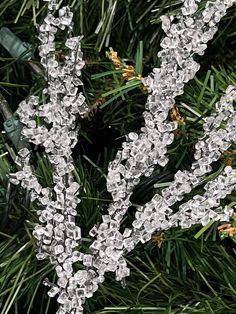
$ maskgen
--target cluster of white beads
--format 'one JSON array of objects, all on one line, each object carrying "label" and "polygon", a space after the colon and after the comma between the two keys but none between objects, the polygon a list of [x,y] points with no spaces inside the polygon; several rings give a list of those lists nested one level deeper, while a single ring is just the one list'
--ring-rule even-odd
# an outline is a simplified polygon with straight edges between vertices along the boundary
[{"label": "cluster of white beads", "polygon": [[[73,168],[72,149],[77,143],[78,132],[75,128],[77,115],[88,111],[83,94],[79,90],[79,86],[83,84],[80,79],[81,71],[84,65],[83,56],[81,49],[81,37],[72,37],[73,24],[72,20],[73,15],[68,6],[58,10],[58,16],[54,17],[53,10],[57,10],[57,1],[50,1],[48,5],[48,13],[43,23],[39,28],[39,39],[41,43],[39,47],[39,54],[41,58],[41,63],[45,69],[48,85],[43,93],[48,96],[48,102],[41,104],[38,97],[30,96],[28,100],[21,103],[17,112],[24,127],[22,133],[28,141],[44,147],[50,162],[53,167],[53,187],[42,187],[34,174],[30,162],[30,151],[25,148],[19,151],[16,163],[22,170],[10,175],[10,181],[15,184],[19,183],[30,192],[31,201],[36,201],[40,207],[39,214],[39,223],[35,227],[33,233],[39,244],[37,259],[49,258],[51,263],[54,264],[58,279],[54,285],[45,280],[45,284],[51,286],[48,296],[53,297],[58,294],[58,303],[61,304],[58,313],[82,313],[82,307],[81,297],[84,293],[82,289],[77,289],[77,283],[81,277],[80,272],[75,273],[72,265],[81,258],[78,249],[81,237],[81,229],[75,224],[76,208],[80,201],[78,197],[79,185],[73,178],[72,174]],[[65,55],[65,59],[61,62],[57,60],[55,42],[55,35],[60,31],[66,30],[68,35],[65,44],[68,51]],[[36,116],[45,122],[37,125]],[[91,272],[86,272],[87,277]]]},{"label": "cluster of white beads", "polygon": [[[203,120],[204,135],[195,146],[195,160],[189,171],[177,171],[172,183],[144,205],[137,208],[132,226],[121,232],[121,222],[131,204],[130,198],[141,177],[151,175],[156,165],[164,166],[168,163],[167,146],[173,142],[174,137],[173,132],[177,127],[177,122],[167,122],[168,115],[175,103],[175,97],[183,93],[185,84],[194,77],[200,66],[193,58],[195,54],[202,55],[207,47],[207,42],[212,39],[217,30],[216,25],[236,0],[223,0],[209,1],[201,12],[197,12],[199,0],[185,0],[175,23],[173,17],[161,16],[162,27],[167,36],[161,42],[162,49],[158,55],[162,64],[157,68],[143,81],[150,91],[146,105],[146,110],[143,114],[145,125],[139,134],[133,132],[127,135],[127,139],[109,166],[107,180],[107,188],[113,197],[107,215],[102,215],[102,222],[91,229],[89,234],[94,239],[90,247],[90,255],[79,252],[78,247],[81,236],[80,228],[75,224],[76,207],[80,201],[78,197],[79,186],[73,179],[72,149],[77,141],[77,131],[74,130],[76,115],[86,111],[85,98],[77,89],[82,83],[79,78],[84,63],[80,46],[81,37],[71,37],[73,15],[68,7],[61,8],[57,17],[53,16],[53,11],[58,9],[56,0],[48,0],[48,13],[39,30],[41,64],[47,69],[48,87],[45,93],[49,95],[50,102],[39,106],[39,99],[33,96],[20,104],[18,113],[24,126],[23,134],[30,142],[43,146],[53,167],[53,188],[45,188],[40,185],[30,166],[30,153],[26,148],[20,151],[16,162],[22,169],[10,177],[12,183],[20,183],[31,192],[31,200],[37,200],[42,209],[39,213],[40,224],[36,225],[34,235],[39,241],[38,259],[49,258],[54,265],[58,276],[57,284],[45,283],[53,287],[48,293],[51,297],[58,294],[59,314],[83,314],[83,304],[87,298],[91,297],[105,279],[105,272],[115,272],[117,281],[129,275],[129,269],[123,255],[132,250],[139,242],[144,243],[150,240],[153,232],[157,230],[166,230],[175,226],[186,228],[198,223],[205,225],[211,220],[229,220],[233,210],[226,206],[222,208],[220,202],[236,188],[236,171],[227,166],[220,175],[205,185],[204,195],[196,195],[190,200],[175,208],[175,204],[183,199],[184,195],[191,192],[198,185],[203,183],[206,175],[212,170],[211,166],[232,143],[236,143],[236,114],[232,103],[236,96],[236,89],[232,86],[228,87],[225,94],[216,105],[216,112]],[[55,59],[55,36],[58,30],[64,30],[67,26],[69,37],[65,44],[70,49],[62,64]],[[44,118],[45,125],[36,125],[35,116]],[[76,272],[73,268],[73,264],[81,261],[81,269]]]}]

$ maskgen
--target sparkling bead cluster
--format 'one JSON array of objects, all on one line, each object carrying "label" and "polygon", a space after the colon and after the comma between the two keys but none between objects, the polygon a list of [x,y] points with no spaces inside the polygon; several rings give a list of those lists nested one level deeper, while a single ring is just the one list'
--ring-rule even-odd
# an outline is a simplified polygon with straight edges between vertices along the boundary
[{"label": "sparkling bead cluster", "polygon": [[[227,206],[222,207],[220,202],[236,188],[236,170],[227,166],[221,174],[204,186],[205,191],[204,195],[195,195],[192,199],[176,208],[175,204],[180,201],[197,186],[204,183],[205,176],[212,170],[211,166],[232,143],[236,143],[236,114],[232,103],[236,96],[236,88],[230,85],[217,104],[215,113],[204,119],[204,135],[195,146],[195,160],[189,171],[178,171],[175,175],[173,182],[143,206],[138,206],[132,226],[121,232],[121,222],[131,204],[130,200],[133,190],[143,176],[150,176],[156,164],[164,167],[167,163],[167,146],[173,142],[174,137],[173,132],[177,127],[176,122],[167,122],[168,115],[175,103],[174,98],[183,93],[185,84],[194,77],[199,68],[199,64],[193,60],[194,54],[203,55],[208,41],[212,39],[217,30],[216,25],[236,0],[223,0],[209,1],[201,12],[197,13],[199,0],[184,0],[181,12],[176,18],[177,22],[173,23],[174,17],[162,16],[162,27],[166,35],[161,44],[162,49],[158,55],[162,64],[157,68],[143,81],[150,91],[146,105],[146,110],[143,114],[145,125],[139,134],[132,132],[127,137],[116,157],[109,165],[107,180],[107,188],[113,200],[109,206],[107,215],[103,215],[101,224],[92,228],[88,234],[94,239],[90,247],[90,254],[83,254],[77,249],[81,238],[80,228],[75,225],[76,208],[79,202],[78,194],[79,186],[72,178],[73,167],[71,152],[77,141],[77,132],[75,128],[76,115],[87,110],[84,96],[78,92],[78,86],[82,84],[79,78],[81,69],[84,64],[80,47],[80,37],[70,37],[73,27],[72,19],[73,15],[67,6],[58,11],[58,17],[53,16],[53,11],[58,9],[56,0],[48,0],[48,13],[43,24],[39,28],[40,50],[41,62],[47,73],[48,87],[45,91],[50,100],[45,104],[39,105],[39,99],[33,96],[20,104],[18,113],[24,126],[23,135],[34,144],[43,146],[53,167],[53,188],[45,188],[40,185],[30,165],[30,153],[26,148],[20,151],[16,162],[22,169],[10,177],[12,183],[20,183],[31,192],[31,200],[39,203],[42,209],[39,213],[40,224],[36,225],[34,235],[39,242],[38,259],[49,258],[54,265],[58,276],[57,284],[46,283],[52,288],[48,293],[51,297],[58,295],[57,301],[60,305],[57,314],[83,314],[83,304],[87,298],[91,297],[105,279],[105,272],[115,272],[117,280],[121,280],[130,274],[124,256],[140,242],[144,243],[150,240],[153,232],[157,230],[166,230],[175,226],[186,228],[198,223],[205,225],[211,220],[229,220],[233,210]],[[62,64],[56,59],[54,42],[57,31],[68,28],[68,38],[65,44],[69,50]],[[44,125],[36,125],[35,116],[44,118]],[[81,270],[75,271],[72,265],[77,262],[81,262]]]},{"label": "sparkling bead cluster", "polygon": [[[82,313],[82,305],[79,294],[83,294],[83,290],[76,290],[77,282],[81,276],[80,272],[75,273],[72,265],[80,259],[78,248],[81,237],[81,229],[75,224],[76,208],[80,201],[78,196],[79,184],[74,181],[72,174],[73,168],[72,149],[77,143],[78,132],[75,128],[77,116],[87,111],[84,95],[79,90],[79,86],[83,84],[80,79],[81,71],[84,65],[83,56],[81,49],[81,37],[72,37],[73,24],[72,20],[73,15],[68,7],[62,7],[58,12],[58,16],[54,17],[53,10],[57,10],[57,1],[50,1],[48,5],[48,13],[43,23],[39,28],[39,39],[41,43],[39,47],[39,54],[41,58],[41,63],[45,69],[48,85],[44,92],[47,102],[42,104],[38,97],[31,96],[20,104],[17,112],[24,127],[22,133],[31,143],[43,146],[50,162],[53,167],[53,187],[43,187],[39,182],[30,163],[30,151],[25,148],[19,151],[16,163],[22,170],[10,175],[10,181],[15,184],[21,183],[22,187],[30,191],[31,201],[36,201],[40,207],[39,214],[39,223],[35,227],[33,233],[39,244],[37,259],[49,258],[51,263],[55,265],[55,269],[58,277],[56,284],[52,284],[45,280],[45,284],[51,286],[48,294],[51,298],[58,294],[57,302],[61,305],[58,313]],[[67,52],[63,61],[57,60],[55,37],[58,31],[67,31],[67,37],[65,44]],[[36,121],[41,121],[37,125]],[[77,312],[72,311],[77,308]]]},{"label": "sparkling bead cluster", "polygon": [[203,128],[205,131],[203,138],[198,141],[195,148],[195,161],[192,165],[190,171],[178,171],[175,175],[173,182],[166,189],[162,190],[161,194],[157,194],[147,203],[143,206],[139,206],[135,215],[135,219],[132,224],[132,228],[126,228],[122,234],[120,231],[120,219],[121,215],[117,216],[115,208],[112,214],[102,216],[103,222],[99,227],[95,227],[90,231],[90,235],[94,237],[97,233],[96,239],[91,246],[94,251],[93,255],[95,255],[93,265],[98,269],[98,273],[110,271],[116,271],[116,280],[121,280],[130,273],[123,255],[133,249],[139,242],[144,243],[150,240],[153,233],[158,230],[167,230],[172,227],[180,226],[186,228],[199,223],[203,225],[207,224],[211,219],[222,221],[228,221],[234,210],[226,206],[222,208],[220,202],[223,199],[236,188],[236,171],[228,166],[224,170],[217,178],[207,183],[203,188],[207,191],[202,195],[195,195],[192,200],[182,204],[177,208],[174,207],[175,203],[181,201],[185,194],[189,193],[197,186],[204,183],[205,175],[212,170],[211,166],[212,162],[217,161],[223,152],[229,148],[232,143],[236,143],[236,111],[234,111],[233,100],[236,99],[236,88],[233,86],[229,86],[225,94],[216,105],[216,112],[204,120]]},{"label": "sparkling bead cluster", "polygon": [[[202,55],[207,47],[206,43],[213,37],[217,30],[216,25],[225,14],[227,9],[233,5],[236,1],[222,1],[208,2],[205,8],[201,13],[195,14],[198,8],[197,1],[183,1],[182,14],[178,16],[178,23],[172,23],[173,17],[162,16],[162,26],[167,36],[161,42],[162,49],[158,55],[161,61],[161,66],[145,79],[144,83],[149,87],[150,94],[148,98],[144,115],[145,125],[139,134],[131,132],[127,137],[127,141],[123,143],[123,149],[117,153],[116,158],[109,165],[107,180],[107,188],[113,199],[108,209],[108,215],[103,216],[103,223],[97,228],[93,228],[90,234],[96,238],[91,247],[94,251],[95,260],[99,260],[103,271],[116,271],[116,279],[120,280],[130,273],[123,257],[124,253],[133,249],[138,242],[144,243],[151,239],[151,234],[156,230],[160,229],[165,230],[174,226],[188,227],[196,223],[206,223],[211,215],[206,210],[205,215],[201,214],[198,218],[183,216],[181,222],[179,213],[173,214],[173,210],[169,207],[182,200],[184,195],[200,184],[206,174],[211,171],[211,163],[217,160],[220,156],[235,140],[235,130],[233,124],[234,114],[232,102],[235,97],[235,90],[232,86],[227,89],[226,93],[217,105],[217,112],[207,119],[204,124],[205,136],[196,144],[195,161],[189,171],[178,172],[173,182],[168,188],[162,191],[162,195],[157,195],[149,202],[137,210],[136,218],[133,222],[133,228],[127,228],[123,234],[119,232],[122,219],[131,204],[130,199],[134,188],[140,181],[140,176],[150,176],[156,164],[163,166],[169,161],[166,155],[168,145],[172,143],[174,136],[172,132],[177,126],[176,122],[167,122],[168,113],[175,103],[174,98],[184,92],[184,84],[194,77],[199,68],[199,64],[192,58],[196,54]],[[214,216],[216,220],[228,220],[232,211],[226,209],[226,213]],[[222,130],[222,123],[226,124],[226,128]]]}]

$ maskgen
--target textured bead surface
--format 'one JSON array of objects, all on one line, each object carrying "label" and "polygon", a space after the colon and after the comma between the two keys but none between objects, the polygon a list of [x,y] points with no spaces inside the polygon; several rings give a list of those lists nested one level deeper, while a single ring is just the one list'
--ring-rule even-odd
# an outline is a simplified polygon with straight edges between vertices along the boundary
[{"label": "textured bead surface", "polygon": [[[160,68],[154,68],[152,73],[142,81],[148,88],[149,94],[143,115],[145,125],[138,133],[132,132],[127,135],[126,140],[109,166],[107,180],[107,190],[112,194],[112,201],[100,224],[93,227],[88,234],[94,239],[87,253],[78,252],[81,238],[81,230],[74,222],[80,200],[78,195],[80,185],[74,181],[72,174],[73,168],[72,149],[76,144],[78,135],[75,126],[76,115],[87,111],[85,98],[79,90],[81,84],[80,75],[84,64],[81,48],[81,37],[72,37],[73,15],[68,7],[57,8],[57,0],[48,0],[48,12],[43,23],[39,28],[39,54],[47,75],[48,86],[43,92],[49,96],[49,102],[41,104],[38,97],[31,96],[19,105],[18,114],[24,126],[22,133],[33,144],[43,146],[53,169],[53,188],[41,186],[30,165],[30,151],[25,148],[19,151],[16,163],[21,170],[9,176],[12,184],[20,184],[30,192],[31,200],[39,204],[39,223],[35,225],[33,233],[39,244],[37,259],[48,258],[55,267],[57,281],[54,285],[45,279],[45,285],[51,287],[47,294],[51,297],[57,297],[59,308],[57,314],[83,314],[83,304],[87,298],[91,297],[105,279],[104,274],[108,272],[115,272],[117,281],[131,274],[123,255],[133,250],[139,242],[144,243],[150,240],[153,232],[157,230],[166,230],[172,227],[188,228],[194,224],[206,225],[210,220],[227,221],[232,214],[232,209],[227,206],[222,207],[220,202],[236,188],[236,171],[228,166],[215,179],[208,182],[204,187],[205,191],[203,195],[197,195],[177,208],[174,205],[204,181],[205,175],[212,171],[211,166],[232,143],[236,143],[236,113],[232,102],[236,97],[236,90],[234,86],[229,86],[216,105],[214,113],[204,119],[203,128],[204,133],[195,146],[195,159],[189,171],[178,171],[170,185],[144,205],[138,207],[132,225],[121,232],[121,222],[131,204],[130,198],[134,189],[139,183],[142,176],[151,176],[156,165],[163,167],[168,163],[167,148],[174,140],[173,132],[177,127],[177,123],[168,121],[169,112],[175,104],[175,97],[184,93],[184,85],[194,77],[200,66],[193,58],[196,54],[203,55],[208,43],[217,31],[216,25],[236,1],[231,0],[207,2],[205,9],[198,13],[199,0],[184,0],[180,13],[175,17],[161,16],[163,30],[166,35],[161,42],[162,50],[158,53],[161,63]],[[68,52],[63,63],[56,60],[55,51],[55,36],[57,32],[66,29],[69,33],[65,42]],[[36,116],[44,120],[45,125],[37,125]],[[74,271],[73,263],[81,263],[80,270]],[[58,17],[54,17],[54,10],[58,11]]]}]

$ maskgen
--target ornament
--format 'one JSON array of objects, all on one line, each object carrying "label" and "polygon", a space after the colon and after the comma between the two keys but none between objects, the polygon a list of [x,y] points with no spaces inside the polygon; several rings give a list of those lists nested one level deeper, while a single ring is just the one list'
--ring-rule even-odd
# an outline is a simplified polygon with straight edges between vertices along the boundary
[{"label": "ornament", "polygon": [[[81,235],[80,228],[75,224],[76,208],[80,201],[78,196],[79,186],[72,177],[73,166],[71,154],[77,140],[77,131],[74,130],[76,115],[86,112],[85,98],[77,89],[82,83],[79,78],[84,63],[80,46],[81,37],[71,37],[73,26],[72,19],[73,15],[68,7],[61,8],[57,18],[53,14],[53,10],[57,10],[57,2],[50,0],[48,6],[48,13],[43,24],[39,28],[40,50],[41,62],[47,72],[48,88],[44,91],[49,97],[49,102],[39,106],[39,99],[33,96],[20,104],[18,113],[22,122],[25,126],[22,133],[32,143],[43,146],[53,167],[53,188],[42,187],[33,173],[30,164],[30,152],[26,149],[20,150],[16,163],[22,170],[12,175],[10,179],[13,184],[20,184],[31,192],[31,200],[40,204],[39,223],[35,226],[34,235],[39,243],[38,259],[49,258],[54,265],[58,278],[56,284],[44,283],[52,288],[47,292],[50,297],[57,296],[59,307],[57,314],[82,314],[85,300],[91,297],[105,279],[105,272],[115,272],[117,281],[124,279],[130,272],[124,256],[135,248],[138,243],[145,243],[151,239],[154,232],[163,231],[176,226],[186,228],[199,223],[205,225],[211,220],[228,221],[234,210],[227,206],[222,207],[220,202],[236,188],[236,170],[228,166],[214,179],[204,185],[204,195],[196,195],[188,201],[175,208],[176,202],[182,201],[184,196],[204,181],[206,174],[212,171],[211,164],[219,159],[222,153],[230,148],[232,143],[236,143],[236,114],[232,103],[236,96],[236,88],[230,85],[216,105],[215,112],[203,120],[204,135],[195,146],[195,159],[189,171],[178,171],[170,185],[144,205],[138,207],[131,227],[121,231],[121,222],[131,204],[130,198],[134,189],[139,183],[142,176],[150,177],[156,165],[163,167],[168,163],[167,146],[173,142],[174,132],[178,126],[178,121],[168,122],[167,118],[170,110],[174,108],[176,96],[183,94],[185,84],[194,77],[200,66],[193,58],[195,54],[203,55],[208,43],[217,31],[217,24],[236,0],[208,2],[202,12],[197,12],[200,0],[185,0],[180,14],[174,17],[162,16],[162,27],[166,35],[161,44],[162,49],[158,55],[162,64],[157,68],[143,81],[150,93],[143,114],[145,125],[139,134],[132,132],[128,134],[126,140],[109,166],[107,180],[107,190],[113,195],[107,214],[102,216],[102,222],[90,230],[89,235],[94,239],[91,245],[89,254],[80,253],[79,246]],[[54,40],[57,30],[68,28],[68,38],[65,43],[69,50],[62,63],[56,57]],[[35,116],[43,118],[46,125],[36,125]],[[75,271],[72,264],[81,262],[82,269]]]}]

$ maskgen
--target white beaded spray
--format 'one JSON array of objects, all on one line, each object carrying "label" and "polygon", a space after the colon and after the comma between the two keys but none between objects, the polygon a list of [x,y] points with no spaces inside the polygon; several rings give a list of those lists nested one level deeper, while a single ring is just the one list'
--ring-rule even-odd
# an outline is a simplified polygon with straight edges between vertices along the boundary
[{"label": "white beaded spray", "polygon": [[[49,258],[54,265],[58,278],[55,284],[45,283],[52,287],[47,294],[51,297],[58,295],[57,300],[60,305],[57,314],[82,314],[84,300],[91,297],[105,279],[105,272],[116,272],[116,280],[121,280],[130,273],[124,255],[134,249],[139,242],[144,243],[150,240],[153,232],[177,226],[186,228],[199,223],[205,225],[211,220],[228,221],[233,213],[233,209],[227,206],[222,207],[220,202],[236,188],[236,171],[228,166],[215,179],[208,182],[204,187],[205,193],[197,196],[175,208],[175,203],[180,201],[198,185],[204,183],[205,176],[212,170],[211,166],[232,143],[236,143],[236,113],[233,106],[233,101],[236,97],[236,88],[230,85],[216,105],[215,113],[204,119],[204,135],[195,146],[195,160],[189,171],[178,171],[170,185],[144,205],[138,207],[132,226],[120,232],[121,222],[131,204],[130,198],[134,189],[139,183],[142,176],[150,177],[156,165],[163,167],[168,163],[167,148],[174,140],[173,132],[177,127],[177,123],[168,121],[168,113],[174,106],[176,96],[183,94],[185,84],[194,77],[200,66],[193,58],[196,54],[203,55],[208,43],[217,31],[217,24],[236,0],[224,0],[209,1],[201,12],[197,12],[199,0],[184,0],[180,15],[174,17],[161,16],[162,27],[167,36],[161,42],[162,50],[158,53],[161,63],[160,68],[156,68],[144,81],[150,92],[145,106],[146,110],[143,114],[145,125],[139,134],[131,132],[114,159],[109,165],[107,180],[107,190],[112,194],[112,201],[109,206],[107,215],[103,215],[99,226],[94,226],[89,233],[94,239],[90,247],[90,254],[84,254],[78,251],[81,235],[80,228],[75,224],[76,208],[80,201],[78,197],[79,185],[73,179],[72,149],[77,142],[76,115],[84,113],[87,109],[84,97],[77,87],[82,84],[79,78],[84,63],[80,46],[81,37],[71,37],[73,26],[72,19],[73,15],[68,7],[61,8],[57,18],[52,13],[58,10],[56,0],[48,0],[48,14],[39,29],[40,49],[41,62],[47,72],[48,88],[44,91],[49,97],[49,102],[40,105],[38,98],[33,96],[20,104],[18,111],[21,121],[25,126],[22,133],[32,143],[43,146],[53,168],[53,188],[43,188],[39,183],[30,165],[30,152],[26,149],[20,150],[16,162],[22,170],[10,176],[11,183],[20,184],[30,191],[31,201],[36,200],[41,208],[39,212],[39,224],[35,225],[34,234],[39,243],[38,259]],[[69,51],[61,65],[55,58],[55,36],[57,31],[68,28],[68,38],[65,44]],[[80,261],[83,269],[75,271],[72,265]],[[45,124],[37,125],[35,120],[36,116],[44,119]]]}]

